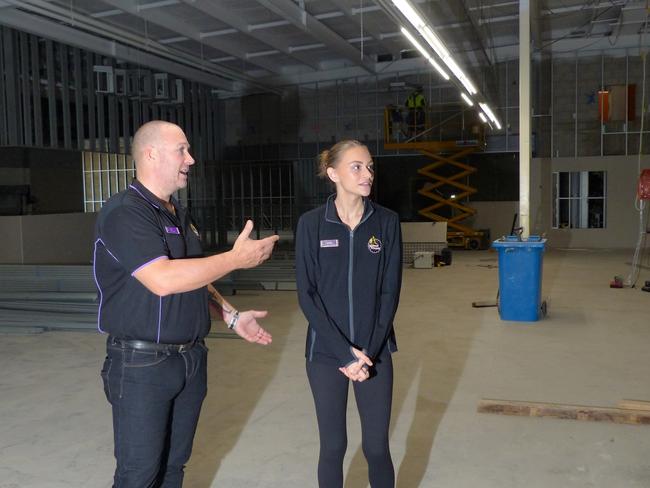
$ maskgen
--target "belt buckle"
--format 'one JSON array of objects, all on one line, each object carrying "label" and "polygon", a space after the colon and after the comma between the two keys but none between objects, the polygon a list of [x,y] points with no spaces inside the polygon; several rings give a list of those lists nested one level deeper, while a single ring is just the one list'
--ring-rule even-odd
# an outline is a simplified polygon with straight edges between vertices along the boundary
[{"label": "belt buckle", "polygon": [[178,349],[178,353],[182,353],[185,352],[190,349],[190,348],[192,344],[181,344]]}]

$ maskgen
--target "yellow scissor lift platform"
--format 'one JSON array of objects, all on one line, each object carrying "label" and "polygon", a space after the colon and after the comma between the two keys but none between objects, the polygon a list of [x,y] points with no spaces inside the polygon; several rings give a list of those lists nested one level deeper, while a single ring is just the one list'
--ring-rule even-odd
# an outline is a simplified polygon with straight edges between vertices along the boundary
[{"label": "yellow scissor lift platform", "polygon": [[[448,222],[447,242],[450,247],[470,249],[480,249],[486,237],[484,232],[475,230],[461,222],[476,214],[476,210],[463,203],[467,197],[479,191],[466,183],[468,176],[477,171],[474,167],[464,163],[462,159],[475,152],[484,150],[485,144],[484,133],[481,125],[477,125],[478,129],[473,139],[438,141],[423,140],[431,129],[424,130],[403,141],[396,141],[393,136],[398,133],[393,125],[395,119],[393,111],[399,109],[391,106],[385,108],[384,119],[384,149],[396,149],[417,150],[432,161],[418,170],[418,174],[425,176],[431,180],[418,190],[419,194],[435,201],[430,205],[417,211],[419,214],[433,221]],[[453,189],[447,198],[441,190],[444,186]],[[442,209],[449,211],[449,217],[439,214]],[[408,133],[412,135],[415,131],[411,127]],[[446,171],[443,175],[439,170],[444,167]]]}]

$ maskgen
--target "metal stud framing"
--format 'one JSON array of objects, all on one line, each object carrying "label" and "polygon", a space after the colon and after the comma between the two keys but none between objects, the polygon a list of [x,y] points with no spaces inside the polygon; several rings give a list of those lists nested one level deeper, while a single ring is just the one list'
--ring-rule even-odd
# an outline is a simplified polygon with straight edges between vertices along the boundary
[{"label": "metal stud framing", "polygon": [[[107,65],[115,67],[116,61],[79,48],[75,48],[47,39],[6,27],[0,28],[0,145],[13,145],[128,153],[133,132],[144,122],[154,119],[168,120],[180,124],[186,132],[200,161],[216,159],[217,142],[214,138],[211,109],[213,96],[209,89],[198,83],[183,81],[184,101],[176,104],[155,100],[134,93],[100,93],[96,92],[95,65]],[[198,131],[207,136],[199,137]]]}]

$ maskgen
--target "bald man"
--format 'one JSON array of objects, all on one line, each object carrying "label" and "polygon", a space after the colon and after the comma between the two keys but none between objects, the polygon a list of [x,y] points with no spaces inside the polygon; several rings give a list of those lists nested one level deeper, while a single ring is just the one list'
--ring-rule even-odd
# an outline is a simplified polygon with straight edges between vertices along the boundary
[{"label": "bald man", "polygon": [[199,235],[188,212],[171,194],[187,186],[188,176],[194,163],[187,138],[180,127],[162,120],[145,123],[136,133],[132,142],[137,177],[128,188],[108,199],[98,216],[94,254],[94,272],[100,300],[98,319],[98,331],[107,334],[107,354],[101,374],[106,396],[112,407],[116,467],[113,488],[181,487],[185,465],[189,459],[202,403],[207,391],[207,350],[204,339],[210,330],[209,297],[218,303],[227,326],[247,341],[265,345],[271,342],[271,336],[256,320],[266,315],[266,311],[238,311],[218,294],[210,283],[235,270],[257,266],[269,257],[279,236],[256,240],[251,239],[252,222],[248,221],[230,251],[207,257],[203,253]]}]

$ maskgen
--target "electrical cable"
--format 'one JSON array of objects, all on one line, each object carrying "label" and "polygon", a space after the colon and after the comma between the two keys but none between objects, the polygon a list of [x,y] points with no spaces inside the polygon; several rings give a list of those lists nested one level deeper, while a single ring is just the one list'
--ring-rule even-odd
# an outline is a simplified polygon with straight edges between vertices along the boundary
[{"label": "electrical cable", "polygon": [[599,18],[615,6],[609,6],[597,15],[591,18],[586,22],[577,27],[578,28],[573,29],[568,33],[543,45],[539,49],[540,51],[555,43],[565,39],[574,34],[579,30],[591,23]]},{"label": "electrical cable", "polygon": [[360,55],[362,61],[363,61],[364,55],[364,33],[363,26],[364,28],[363,19],[363,0],[360,0],[360,37],[361,41],[360,50],[361,54]]},{"label": "electrical cable", "polygon": [[[623,284],[628,287],[634,287],[639,277],[640,271],[640,263],[643,258],[647,228],[646,202],[640,199],[637,191],[635,198],[635,207],[639,213],[639,233],[635,250],[632,262],[632,268],[627,278]],[[641,48],[643,45],[643,41],[648,22],[648,14],[646,13],[645,27],[640,37],[640,52],[642,63],[642,87],[641,116],[639,140],[639,148],[637,158],[637,174],[641,175],[641,159],[643,144],[643,136],[646,107],[646,72],[647,50],[641,53]]]}]

